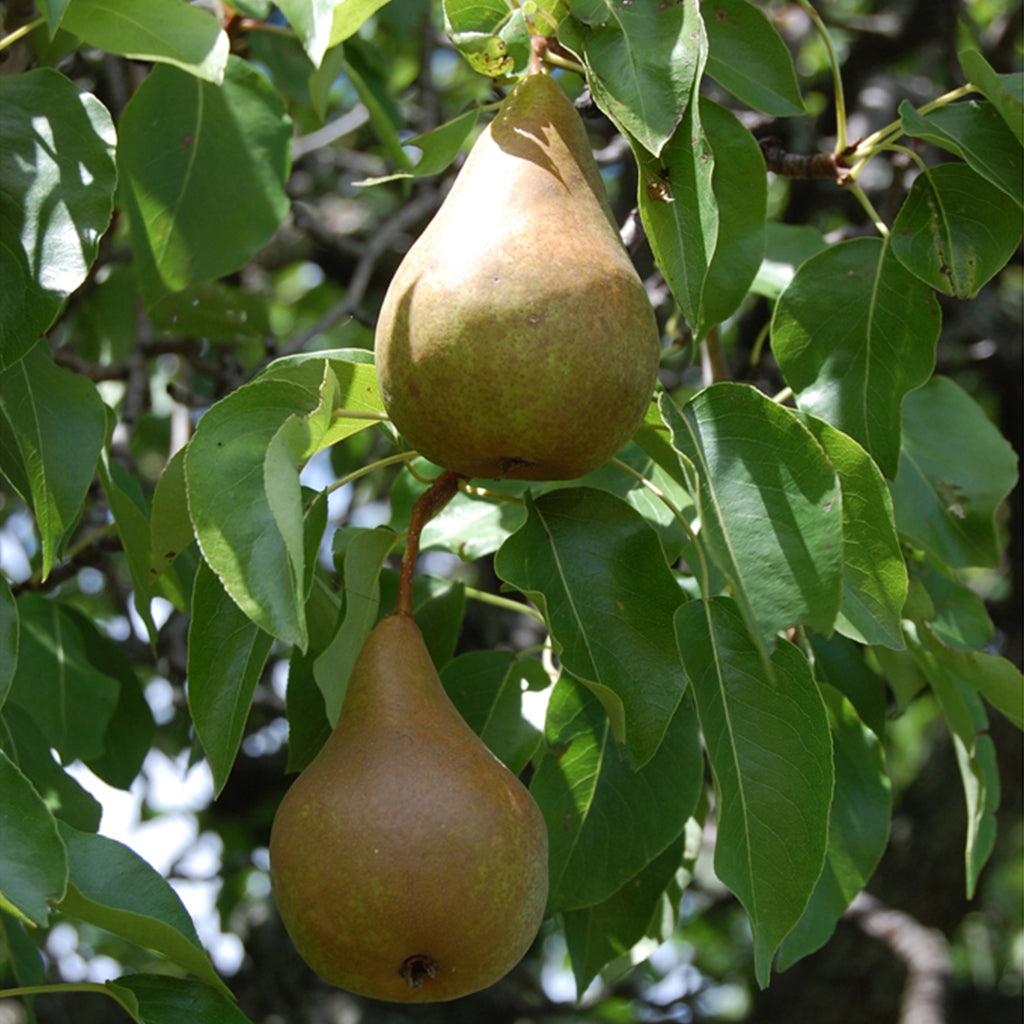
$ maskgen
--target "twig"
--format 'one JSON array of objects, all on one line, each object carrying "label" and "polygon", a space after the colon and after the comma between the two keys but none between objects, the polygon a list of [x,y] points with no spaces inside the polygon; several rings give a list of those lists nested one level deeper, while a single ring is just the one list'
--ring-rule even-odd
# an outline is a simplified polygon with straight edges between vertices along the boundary
[{"label": "twig", "polygon": [[899,1024],[945,1024],[946,1018],[944,1007],[946,989],[952,969],[947,941],[940,932],[927,928],[909,914],[886,906],[865,892],[860,892],[844,915],[854,921],[868,935],[885,944],[906,965],[907,979],[902,995]]},{"label": "twig", "polygon": [[7,35],[0,39],[0,51],[4,50],[20,39],[27,35],[45,22],[45,17],[41,15],[21,26]]},{"label": "twig", "polygon": [[729,379],[730,376],[721,344],[718,328],[713,326],[708,332],[701,345],[701,360],[704,386],[708,386],[716,382]]},{"label": "twig", "polygon": [[421,534],[426,523],[448,503],[457,491],[462,477],[446,469],[417,500],[412,508],[404,555],[401,562],[396,609],[398,615],[412,615],[413,607],[412,592],[415,567],[419,552]]},{"label": "twig", "polygon": [[368,242],[354,270],[344,299],[329,310],[311,326],[302,330],[283,343],[267,361],[274,357],[290,355],[301,351],[308,342],[341,322],[360,306],[378,261],[404,231],[418,222],[438,205],[441,199],[441,191],[430,191],[422,194],[403,206],[393,217],[386,221]]},{"label": "twig", "polygon": [[469,586],[465,586],[464,590],[467,597],[485,603],[530,617],[543,624],[544,620],[542,615],[535,609],[529,605]]}]

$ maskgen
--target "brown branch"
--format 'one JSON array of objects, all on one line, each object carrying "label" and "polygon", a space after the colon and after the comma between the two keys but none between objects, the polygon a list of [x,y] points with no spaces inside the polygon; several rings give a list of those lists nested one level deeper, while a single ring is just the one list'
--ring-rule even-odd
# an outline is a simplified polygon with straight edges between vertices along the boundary
[{"label": "brown branch", "polygon": [[856,922],[864,933],[886,945],[904,964],[908,974],[901,1001],[899,1024],[946,1024],[945,1003],[946,989],[952,969],[947,941],[940,932],[927,928],[907,913],[886,906],[865,892],[860,892],[844,915]]},{"label": "brown branch", "polygon": [[455,495],[463,478],[458,474],[446,470],[440,474],[414,504],[411,512],[405,552],[401,562],[396,610],[397,614],[412,615],[413,604],[412,595],[414,571],[419,552],[421,534],[424,527]]},{"label": "brown branch", "polygon": [[780,175],[792,178],[829,178],[841,185],[848,179],[848,169],[842,164],[842,156],[831,153],[796,154],[786,151],[778,137],[770,136],[758,140],[768,170]]},{"label": "brown branch", "polygon": [[374,236],[367,243],[353,273],[344,299],[329,310],[311,326],[299,332],[279,346],[257,370],[274,358],[293,354],[302,350],[308,342],[354,314],[359,308],[368,288],[378,261],[391,247],[403,232],[418,223],[440,203],[442,196],[440,191],[431,190],[422,194],[403,206],[396,214],[383,224]]}]

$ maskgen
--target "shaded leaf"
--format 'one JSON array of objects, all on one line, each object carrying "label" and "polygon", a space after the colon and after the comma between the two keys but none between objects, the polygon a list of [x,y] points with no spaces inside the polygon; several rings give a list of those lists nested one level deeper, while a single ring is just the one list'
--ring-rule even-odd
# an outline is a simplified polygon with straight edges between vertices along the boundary
[{"label": "shaded leaf", "polygon": [[169,64],[199,78],[217,84],[223,81],[229,56],[229,40],[215,18],[206,11],[180,0],[71,0],[61,26],[92,47],[133,59]]},{"label": "shaded leaf", "polygon": [[58,834],[55,820],[31,783],[4,752],[0,750],[0,833],[5,838],[0,847],[0,908],[31,925],[46,926],[48,919],[48,903],[57,901],[64,895],[68,871],[66,851]]},{"label": "shaded leaf", "polygon": [[974,83],[980,90],[994,105],[1019,142],[1024,143],[1024,73],[998,74],[977,50],[967,49],[959,52],[960,64],[970,82]]},{"label": "shaded leaf", "polygon": [[949,566],[997,565],[999,548],[994,522],[994,513],[1017,481],[1017,456],[977,403],[961,387],[948,378],[938,376],[909,396],[904,404],[903,446],[898,475],[892,486],[897,527],[904,535]]},{"label": "shaded leaf", "polygon": [[57,749],[64,761],[97,757],[104,752],[104,734],[118,700],[120,686],[117,680],[94,668],[87,658],[75,621],[54,601],[30,592],[18,598],[21,627],[21,646],[18,666],[8,699],[21,706],[31,716],[51,747]]},{"label": "shaded leaf", "polygon": [[67,849],[69,872],[67,891],[59,907],[63,912],[107,930],[128,941],[160,953],[223,992],[229,992],[213,968],[200,942],[193,923],[179,897],[166,880],[142,858],[125,845],[105,837],[78,831],[65,823],[59,823],[60,835]]},{"label": "shaded leaf", "polygon": [[906,100],[901,103],[899,109],[903,130],[909,135],[926,140],[966,160],[970,167],[1015,200],[1020,205],[1024,205],[1024,150],[992,104],[984,101],[969,100],[939,108],[926,114],[920,114]]},{"label": "shaded leaf", "polygon": [[461,655],[448,663],[440,673],[442,683],[452,702],[469,725],[513,774],[519,774],[532,757],[541,743],[541,733],[522,717],[522,693],[525,687],[524,662],[508,651],[477,651]]},{"label": "shaded leaf", "polygon": [[27,712],[12,703],[4,710],[2,720],[10,734],[10,741],[5,741],[0,731],[0,746],[30,782],[53,816],[85,831],[95,831],[99,826],[102,810],[100,803],[72,777],[66,773],[50,752],[49,745]]},{"label": "shaded leaf", "polygon": [[220,792],[226,782],[241,743],[253,695],[269,653],[273,640],[238,608],[209,567],[203,562],[195,577],[188,637],[188,701],[190,714],[212,771],[216,792]]},{"label": "shaded leaf", "polygon": [[940,320],[939,305],[929,288],[908,272],[880,238],[859,238],[834,245],[803,263],[777,302],[771,328],[772,348],[787,383],[793,390],[800,408],[830,423],[862,444],[889,479],[896,475],[900,441],[900,409],[905,394],[923,384],[933,371]]},{"label": "shaded leaf", "polygon": [[832,732],[835,782],[829,822],[828,847],[824,869],[816,884],[804,914],[784,940],[779,952],[778,969],[783,970],[825,944],[833,933],[839,918],[872,876],[888,842],[892,803],[891,783],[886,770],[884,750],[878,736],[859,719],[853,705],[837,690],[825,685],[822,690]]},{"label": "shaded leaf", "polygon": [[604,901],[658,857],[681,833],[698,800],[703,780],[703,763],[692,700],[681,700],[658,750],[642,768],[633,770],[626,751],[614,742],[608,719],[596,698],[575,680],[564,675],[552,693],[545,730],[549,747],[529,786],[547,822],[549,841],[549,912],[576,909]]},{"label": "shaded leaf", "polygon": [[819,445],[797,417],[748,385],[720,382],[699,393],[680,410],[666,394],[661,401],[662,416],[671,430],[673,447],[683,457],[690,490],[700,515],[702,544],[730,582],[752,632],[766,652],[776,631],[802,621],[825,633],[830,632],[840,605],[842,558],[842,504],[838,478]]},{"label": "shaded leaf", "polygon": [[[146,302],[156,302],[166,292],[227,275],[243,267],[272,236],[287,213],[289,204],[284,188],[289,166],[290,123],[278,93],[255,67],[235,56],[229,59],[223,85],[218,88],[170,67],[155,67],[132,96],[121,117],[118,162],[122,200],[130,216],[135,263]],[[151,125],[159,124],[161,130],[154,135]]]},{"label": "shaded leaf", "polygon": [[112,460],[104,453],[99,462],[99,475],[127,561],[133,586],[133,604],[140,618],[146,627],[151,644],[155,645],[157,630],[150,613],[152,576],[150,562],[151,547],[148,508],[135,480],[118,462]]},{"label": "shaded leaf", "polygon": [[748,106],[774,116],[797,116],[805,113],[792,58],[786,45],[766,15],[748,0],[713,0],[701,6],[709,44],[708,75]]},{"label": "shaded leaf", "polygon": [[555,490],[534,500],[528,498],[526,523],[504,543],[494,559],[497,576],[534,599],[543,610],[564,669],[593,690],[608,713],[616,738],[627,743],[636,767],[653,757],[681,699],[687,681],[678,664],[671,624],[672,610],[686,598],[669,569],[656,533],[630,505],[604,492],[587,488]]},{"label": "shaded leaf", "polygon": [[773,678],[769,678],[760,653],[734,601],[721,597],[706,601],[693,601],[676,611],[676,627],[680,652],[692,685],[716,785],[718,817],[715,869],[719,878],[737,895],[750,917],[753,931],[756,976],[761,987],[768,983],[772,955],[800,917],[820,876],[825,859],[833,784],[832,746],[825,706],[806,660],[795,646],[780,640],[771,659]]},{"label": "shaded leaf", "polygon": [[17,606],[6,579],[0,574],[0,709],[2,709],[10,686],[13,680],[18,662],[19,638],[19,619]]},{"label": "shaded leaf", "polygon": [[138,1024],[181,1024],[186,1020],[204,1024],[253,1024],[221,990],[212,988],[208,985],[163,975],[131,974],[105,983],[105,987],[132,1016]]},{"label": "shaded leaf", "polygon": [[803,421],[825,451],[838,476],[842,493],[843,571],[842,603],[836,627],[839,632],[861,643],[881,644],[898,649],[903,648],[901,617],[908,590],[907,570],[896,531],[891,497],[882,474],[865,450],[850,437],[816,417],[805,415]]},{"label": "shaded leaf", "polygon": [[28,488],[21,496],[33,508],[42,546],[42,576],[45,580],[76,523],[93,476],[106,433],[106,409],[92,381],[55,364],[44,341],[39,343],[23,358],[0,375],[0,413],[9,427],[23,476],[10,482],[17,488]]},{"label": "shaded leaf", "polygon": [[616,957],[627,954],[645,937],[653,916],[660,907],[666,889],[678,873],[683,857],[686,836],[685,832],[643,870],[600,904],[564,913],[565,938],[575,977],[578,999],[582,996],[589,984],[602,968]]},{"label": "shaded leaf", "polygon": [[891,239],[892,251],[904,266],[924,282],[947,295],[970,300],[1005,264],[1019,244],[1024,213],[1007,205],[1005,193],[966,165],[950,163],[936,167],[917,177],[893,224]]},{"label": "shaded leaf", "polygon": [[640,142],[653,155],[658,156],[676,128],[703,67],[706,39],[697,4],[672,3],[649,8],[606,0],[607,20],[585,25],[565,22],[561,39],[580,54],[588,71],[587,77],[595,102],[619,126]]},{"label": "shaded leaf", "polygon": [[337,722],[352,670],[365,641],[377,620],[380,598],[379,577],[384,561],[395,545],[398,536],[385,526],[369,530],[359,530],[345,549],[344,564],[345,607],[343,618],[336,634],[330,644],[314,663],[314,675],[323,696],[328,719],[333,724]]},{"label": "shaded leaf", "polygon": [[426,177],[439,174],[449,166],[457,155],[463,143],[476,124],[479,114],[477,108],[473,108],[428,132],[417,135],[404,141],[402,146],[414,146],[422,150],[419,160],[409,169],[382,176],[368,178],[352,183],[357,186],[367,187],[401,179]]},{"label": "shaded leaf", "polygon": [[166,571],[174,561],[193,541],[193,528],[189,516],[184,467],[185,448],[179,448],[169,460],[163,470],[154,490],[150,518],[150,563],[152,571],[157,575]]},{"label": "shaded leaf", "polygon": [[[910,562],[911,577],[922,584],[930,601],[928,614],[920,617],[926,619],[935,636],[948,646],[970,650],[984,647],[993,639],[994,627],[983,602],[971,589],[957,580],[954,575],[939,564],[925,558]],[[905,612],[910,619],[919,617]]]},{"label": "shaded leaf", "polygon": [[880,739],[884,738],[888,701],[884,680],[866,664],[863,647],[840,635],[828,638],[813,635],[809,639],[814,655],[814,673],[819,681],[829,684],[844,695],[851,703],[860,718]]},{"label": "shaded leaf", "polygon": [[0,369],[11,366],[25,354],[52,323],[67,297],[81,285],[97,255],[99,240],[111,220],[116,174],[114,159],[115,133],[109,112],[91,93],[81,93],[71,80],[50,68],[40,68],[0,77],[0,220],[5,244],[0,248]]}]

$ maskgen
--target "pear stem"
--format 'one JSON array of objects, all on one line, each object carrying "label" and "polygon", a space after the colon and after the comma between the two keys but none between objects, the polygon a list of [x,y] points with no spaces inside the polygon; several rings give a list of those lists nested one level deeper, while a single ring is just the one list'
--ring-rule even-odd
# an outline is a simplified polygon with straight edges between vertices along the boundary
[{"label": "pear stem", "polygon": [[413,612],[412,590],[415,567],[419,552],[421,534],[426,523],[438,513],[448,503],[458,490],[462,476],[447,470],[440,474],[414,504],[411,513],[405,551],[401,563],[396,609],[396,613],[411,616]]},{"label": "pear stem", "polygon": [[546,37],[536,34],[531,36],[531,52],[528,71],[528,75],[534,75],[542,73],[544,60],[548,47],[548,41]]}]

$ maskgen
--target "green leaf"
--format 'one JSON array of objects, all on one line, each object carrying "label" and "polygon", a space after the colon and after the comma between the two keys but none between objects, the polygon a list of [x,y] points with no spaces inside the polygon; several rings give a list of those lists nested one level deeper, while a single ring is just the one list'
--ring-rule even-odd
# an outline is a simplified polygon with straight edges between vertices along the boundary
[{"label": "green leaf", "polygon": [[765,220],[767,193],[767,178],[760,148],[751,134],[731,112],[707,99],[700,98],[701,119],[714,157],[713,190],[718,202],[718,233],[714,252],[704,284],[702,299],[703,318],[698,327],[698,334],[703,335],[708,328],[725,320],[737,310],[756,276],[764,255],[766,242]]},{"label": "green leaf", "polygon": [[1005,193],[966,165],[950,163],[936,167],[917,177],[893,224],[891,239],[892,251],[904,266],[923,281],[942,293],[961,299],[971,299],[1004,266],[1018,245],[1024,220],[1024,212],[1007,204]]},{"label": "green leaf", "polygon": [[511,772],[518,775],[533,756],[541,742],[541,733],[522,717],[522,694],[525,684],[526,663],[508,651],[477,651],[462,655],[449,662],[441,672],[441,681],[452,702],[469,725]]},{"label": "green leaf", "polygon": [[0,410],[11,432],[29,491],[21,496],[33,509],[42,544],[42,578],[47,576],[77,520],[93,476],[106,433],[106,411],[95,385],[88,379],[54,364],[44,341],[39,343],[22,359],[0,375]]},{"label": "green leaf", "polygon": [[150,610],[152,595],[152,575],[150,571],[150,529],[147,506],[137,483],[118,461],[111,461],[105,452],[99,461],[99,475],[127,561],[133,586],[133,600],[136,611],[146,627],[151,644],[155,645],[157,632]]},{"label": "green leaf", "polygon": [[988,733],[988,718],[981,700],[971,687],[960,680],[948,668],[950,662],[956,663],[955,652],[948,652],[925,631],[923,638],[924,646],[917,651],[919,666],[925,673],[941,708],[951,735],[964,789],[967,814],[967,827],[965,847],[966,896],[973,899],[978,877],[994,848],[997,829],[995,813],[1000,803],[1000,784],[995,748]]},{"label": "green leaf", "polygon": [[58,833],[54,818],[30,782],[5,753],[0,750],[0,833],[5,838],[0,847],[0,908],[31,925],[46,926],[48,919],[48,903],[60,900],[64,895],[68,871],[66,851]]},{"label": "green leaf", "polygon": [[26,711],[12,703],[4,709],[2,720],[10,734],[11,742],[5,742],[0,732],[0,746],[28,779],[51,813],[57,818],[85,831],[96,831],[99,826],[102,810],[100,803],[72,777],[66,773],[52,755],[47,741]]},{"label": "green leaf", "polygon": [[510,5],[503,0],[444,0],[443,6],[446,30],[463,56],[475,70],[482,74],[497,77],[520,71],[525,68],[530,54],[530,29],[526,26],[525,15],[527,9],[535,25],[545,35],[554,35],[568,6],[565,0],[535,0],[526,8]]},{"label": "green leaf", "polygon": [[390,0],[335,0],[329,40],[329,46],[332,47],[354,35],[366,20],[379,9],[387,4]]},{"label": "green leaf", "polygon": [[286,772],[290,773],[304,770],[319,751],[330,734],[331,726],[327,719],[323,696],[316,684],[314,673],[314,665],[317,655],[312,651],[304,653],[293,647],[289,665],[286,698],[286,712],[289,728]]},{"label": "green leaf", "polygon": [[764,113],[776,116],[798,116],[805,113],[792,58],[786,45],[766,15],[747,0],[712,0],[701,7],[708,38],[709,50],[707,73],[744,104]]},{"label": "green leaf", "polygon": [[814,655],[814,672],[819,681],[829,684],[844,695],[852,704],[861,720],[882,740],[885,735],[885,728],[888,706],[888,698],[884,679],[866,665],[863,647],[838,634],[830,638],[815,636],[809,638]]},{"label": "green leaf", "polygon": [[87,763],[90,770],[110,785],[126,790],[131,787],[151,747],[156,725],[132,662],[120,645],[103,634],[88,616],[74,608],[62,606],[61,614],[71,620],[77,628],[86,659],[93,668],[120,683],[117,701],[104,732],[102,753],[89,759]]},{"label": "green leaf", "polygon": [[900,264],[887,244],[876,238],[859,238],[834,245],[803,263],[776,304],[771,327],[772,348],[787,384],[795,391],[798,407],[825,420],[860,442],[890,479],[896,474],[900,440],[900,408],[905,394],[923,384],[933,371],[941,311],[932,292]]},{"label": "green leaf", "polygon": [[[291,127],[280,96],[263,75],[247,62],[233,56],[229,61],[222,86],[215,86],[168,67],[155,67],[126,105],[121,119],[118,164],[123,203],[129,213],[136,264],[146,303],[156,302],[164,293],[226,275],[240,269],[269,241],[288,211],[289,201],[284,189],[289,167]],[[151,125],[161,125],[155,136]]]},{"label": "green leaf", "polygon": [[46,19],[47,26],[50,39],[52,39],[60,27],[61,22],[70,0],[45,0],[39,5],[42,9],[42,12]]},{"label": "green leaf", "polygon": [[604,492],[584,487],[549,492],[536,500],[528,499],[526,523],[504,543],[494,559],[497,576],[534,599],[543,610],[564,669],[593,690],[608,714],[616,739],[626,742],[637,768],[655,755],[682,696],[686,681],[678,663],[671,626],[673,610],[686,598],[666,563],[657,534],[630,505]]},{"label": "green leaf", "polygon": [[966,76],[994,105],[1019,142],[1024,143],[1024,73],[998,74],[977,50],[967,49],[959,52],[959,60]]},{"label": "green leaf", "polygon": [[775,301],[792,280],[799,265],[826,249],[827,244],[819,231],[813,227],[769,222],[766,226],[766,248],[764,258],[749,291]]},{"label": "green leaf", "polygon": [[15,674],[18,662],[19,640],[19,622],[18,609],[6,579],[0,574],[0,709],[2,709]]},{"label": "green leaf", "polygon": [[117,680],[95,669],[88,660],[76,622],[56,603],[30,591],[18,599],[21,628],[21,647],[18,665],[8,698],[28,712],[50,745],[58,751],[65,762],[96,757],[104,752],[104,733],[118,700],[120,686]]},{"label": "green leaf", "polygon": [[808,664],[796,647],[780,640],[771,659],[772,678],[768,677],[760,652],[734,601],[720,596],[709,601],[693,601],[676,611],[676,627],[680,653],[695,692],[700,722],[715,780],[719,821],[714,866],[719,879],[737,895],[752,921],[756,977],[763,988],[769,980],[772,955],[803,913],[825,862],[833,784],[832,746],[825,706]]},{"label": "green leaf", "polygon": [[[948,646],[969,650],[985,647],[993,639],[994,627],[983,602],[971,589],[958,581],[953,573],[931,560],[925,558],[910,562],[911,578],[922,583],[931,604],[928,615],[923,616],[938,639]],[[919,618],[905,612],[908,618]]]},{"label": "green leaf", "polygon": [[934,642],[928,645],[932,655],[944,671],[962,683],[976,690],[1019,729],[1024,729],[1024,676],[1016,666],[1005,658],[979,651],[958,651]]},{"label": "green leaf", "polygon": [[883,476],[867,452],[851,438],[822,420],[805,414],[803,421],[825,452],[838,475],[842,494],[843,574],[842,604],[835,628],[842,634],[864,644],[881,644],[897,649],[904,648],[901,620],[908,589],[908,576],[895,526],[892,501]]},{"label": "green leaf", "polygon": [[684,698],[677,707],[659,749],[641,769],[633,770],[626,751],[614,742],[608,719],[596,698],[573,678],[563,675],[552,693],[545,732],[550,746],[529,787],[544,816],[549,834],[549,912],[592,906],[607,899],[654,860],[681,834],[698,801],[703,780],[703,762],[692,701]]},{"label": "green leaf", "polygon": [[62,822],[57,826],[67,850],[69,871],[67,892],[60,904],[61,911],[111,932],[128,941],[160,953],[225,993],[231,994],[213,968],[201,944],[192,921],[177,894],[166,880],[140,856],[123,844],[100,835],[81,832]]},{"label": "green leaf", "polygon": [[739,306],[757,272],[764,252],[766,185],[763,157],[752,136],[729,111],[702,97],[699,106],[692,104],[658,160],[638,148],[636,154],[641,172],[638,193],[642,219],[655,256],[697,339],[704,336],[711,327],[727,318]]},{"label": "green leaf", "polygon": [[91,93],[81,93],[73,82],[53,69],[41,68],[18,74],[6,74],[0,80],[0,213],[4,242],[0,252],[0,370],[15,364],[52,324],[66,298],[81,285],[97,255],[99,242],[111,220],[116,174],[114,159],[115,133],[109,112]]},{"label": "green leaf", "polygon": [[261,357],[263,337],[273,333],[269,320],[266,296],[219,282],[211,282],[166,295],[149,309],[150,318],[157,330],[179,337],[183,335],[214,341],[236,342],[245,337],[260,341]]},{"label": "green leaf", "polygon": [[860,720],[853,706],[838,690],[826,685],[821,687],[832,730],[835,782],[829,822],[828,847],[824,869],[816,884],[804,914],[784,940],[779,952],[778,969],[783,970],[825,944],[833,933],[839,919],[873,874],[888,842],[892,805],[891,783],[887,774],[883,747],[877,735]]},{"label": "green leaf", "polygon": [[[22,921],[17,919],[11,915],[0,912],[0,951],[5,953],[5,966],[14,977],[16,984],[20,986],[41,985],[45,979],[43,958],[34,940],[30,938]],[[28,997],[25,1001],[28,1011],[27,1024],[37,1024],[37,1020],[31,1012],[32,997]]]},{"label": "green leaf", "polygon": [[967,161],[971,168],[1014,199],[1020,205],[1024,205],[1024,151],[992,104],[984,101],[971,100],[935,109],[926,115],[918,113],[906,100],[900,104],[899,111],[904,132],[914,137],[923,139]]},{"label": "green leaf", "polygon": [[651,925],[652,917],[660,908],[666,889],[676,876],[684,859],[685,832],[640,872],[600,904],[564,913],[565,937],[576,981],[577,995],[580,999],[590,983],[603,967],[616,957],[629,954],[635,945],[643,940]]},{"label": "green leaf", "polygon": [[661,401],[662,417],[671,430],[673,446],[682,457],[691,492],[700,515],[702,545],[731,583],[746,622],[766,653],[777,630],[804,622],[824,633],[831,632],[840,604],[842,581],[842,504],[839,480],[821,448],[804,425],[790,412],[748,385],[720,382],[699,393],[680,410],[666,394]]},{"label": "green leaf", "polygon": [[214,17],[193,5],[176,0],[71,0],[61,26],[95,48],[133,59],[167,64],[212,83],[221,84],[229,57],[229,40]]},{"label": "green leaf", "polygon": [[325,375],[320,385],[260,378],[230,394],[205,412],[186,450],[184,469],[190,514],[202,554],[236,604],[263,630],[290,644],[306,645],[306,629],[303,612],[305,581],[302,505],[297,465],[307,456],[315,438],[322,437],[324,424],[317,416],[330,407],[331,395],[320,390],[331,382]]},{"label": "green leaf", "polygon": [[402,146],[415,146],[421,149],[420,160],[409,169],[386,175],[364,179],[352,184],[362,187],[372,186],[400,179],[428,177],[441,173],[452,163],[465,140],[476,124],[479,114],[478,108],[473,108],[432,130],[405,140]]},{"label": "green leaf", "polygon": [[186,1021],[202,1024],[253,1024],[224,993],[223,985],[215,989],[208,985],[163,975],[131,974],[106,982],[105,986],[138,1024],[181,1024]]},{"label": "green leaf", "polygon": [[351,673],[363,645],[376,621],[380,602],[379,576],[385,559],[394,547],[397,539],[395,532],[385,527],[359,530],[346,548],[344,558],[345,609],[343,618],[334,639],[314,663],[314,675],[323,696],[329,723],[337,723]]},{"label": "green leaf", "polygon": [[[414,580],[413,601],[413,616],[424,637],[424,641],[435,667],[440,671],[453,657],[463,622],[466,599],[464,583],[421,576]],[[418,580],[423,580],[427,591],[427,596],[421,597],[417,585]],[[382,586],[382,607],[389,608],[393,606],[383,602],[383,590]]]},{"label": "green leaf", "polygon": [[[339,0],[277,0],[277,5],[285,16],[301,42],[304,49],[315,67],[319,67],[329,46],[333,45],[331,41],[331,32],[334,16],[334,8],[339,6]],[[348,0],[345,6],[349,6],[352,0]]]},{"label": "green leaf", "polygon": [[615,124],[635,138],[652,154],[658,156],[678,125],[703,67],[706,41],[698,5],[672,3],[649,8],[607,0],[607,20],[600,24],[576,26],[576,32],[565,40],[579,52],[588,70],[588,80],[594,100]]},{"label": "green leaf", "polygon": [[994,522],[994,513],[1017,481],[1017,456],[981,408],[959,385],[944,377],[935,377],[924,387],[910,395],[904,404],[903,448],[897,479],[891,484],[898,530],[949,567],[986,566],[998,564],[1000,549]]},{"label": "green leaf", "polygon": [[411,161],[404,149],[398,133],[399,115],[390,96],[388,84],[369,61],[363,58],[361,51],[350,45],[344,48],[340,66],[367,110],[372,127],[392,163],[401,170],[411,167]]},{"label": "green leaf", "polygon": [[184,467],[185,448],[179,448],[166,464],[154,490],[150,519],[150,565],[154,574],[160,575],[170,568],[174,561],[193,541],[193,528],[189,516]]},{"label": "green leaf", "polygon": [[272,637],[262,630],[237,607],[209,567],[203,562],[195,578],[188,638],[188,703],[191,716],[211,768],[217,794],[221,791],[227,780],[241,742],[253,695],[272,645]]}]

